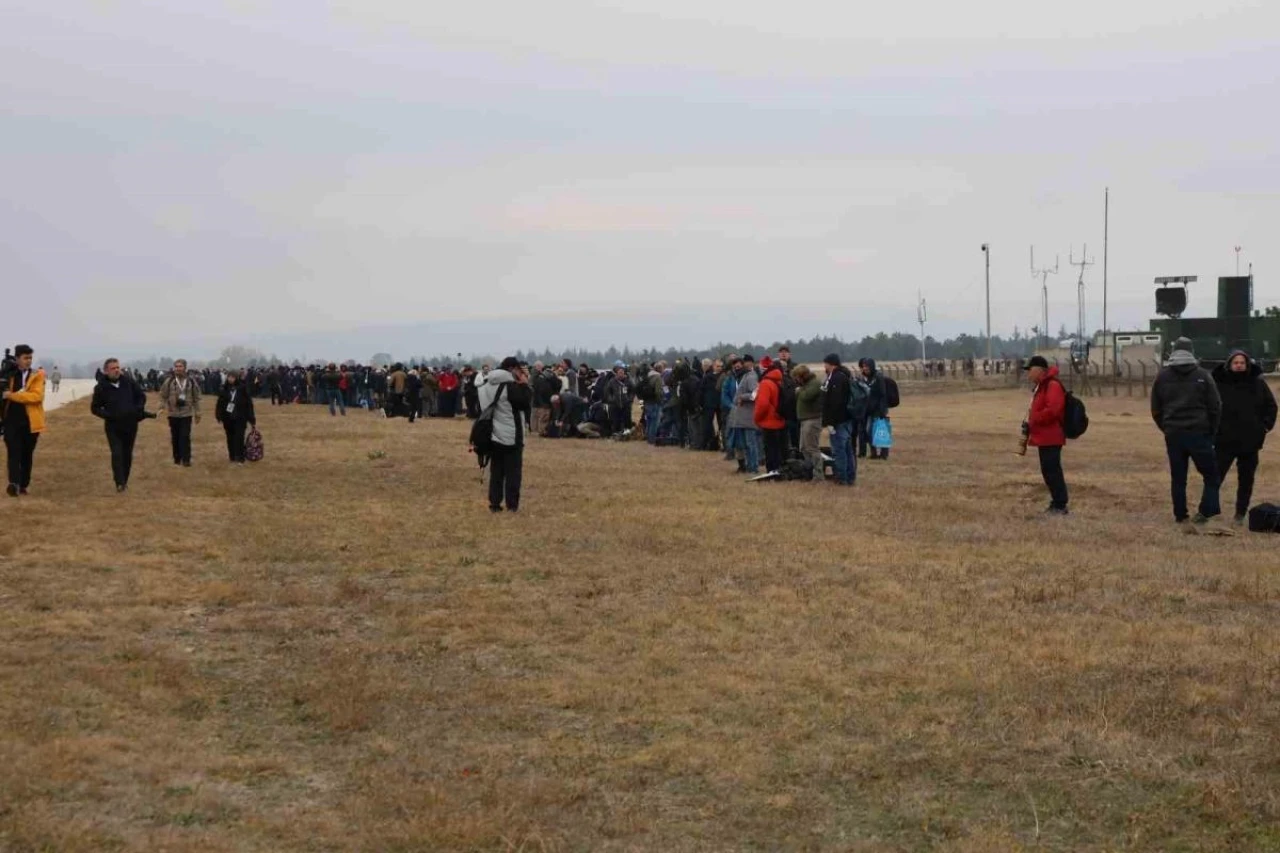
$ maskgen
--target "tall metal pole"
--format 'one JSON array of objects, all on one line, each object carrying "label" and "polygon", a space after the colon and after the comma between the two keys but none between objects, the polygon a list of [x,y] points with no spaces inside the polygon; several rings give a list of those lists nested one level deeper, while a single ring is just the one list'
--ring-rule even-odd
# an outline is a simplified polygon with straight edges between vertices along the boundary
[{"label": "tall metal pole", "polygon": [[993,363],[993,355],[991,329],[990,292],[990,257],[989,244],[983,243],[981,247],[985,257],[986,304],[986,326],[987,348],[987,358],[988,364]]},{"label": "tall metal pole", "polygon": [[[1107,377],[1107,350],[1109,346],[1107,342],[1108,326],[1107,310],[1108,306],[1107,298],[1109,231],[1109,186],[1105,189],[1104,202],[1104,250],[1103,273],[1103,332],[1102,373],[1103,377]],[[1114,338],[1110,345],[1114,347]]]}]

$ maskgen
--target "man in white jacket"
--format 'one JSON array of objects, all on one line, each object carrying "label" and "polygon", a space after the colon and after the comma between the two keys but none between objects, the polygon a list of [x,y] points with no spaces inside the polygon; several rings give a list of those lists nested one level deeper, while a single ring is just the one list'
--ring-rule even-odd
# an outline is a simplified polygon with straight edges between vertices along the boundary
[{"label": "man in white jacket", "polygon": [[493,450],[489,464],[490,470],[489,505],[492,513],[502,512],[504,500],[507,512],[518,512],[522,480],[522,459],[524,440],[532,410],[532,392],[529,386],[529,374],[514,357],[507,357],[498,369],[491,371],[478,391],[481,414],[493,407],[492,426]]}]

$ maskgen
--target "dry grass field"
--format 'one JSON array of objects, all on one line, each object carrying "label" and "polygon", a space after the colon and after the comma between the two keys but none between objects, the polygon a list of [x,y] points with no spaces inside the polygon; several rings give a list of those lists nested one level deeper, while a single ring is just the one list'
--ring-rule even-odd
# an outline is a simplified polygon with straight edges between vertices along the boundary
[{"label": "dry grass field", "polygon": [[[333,420],[319,407],[259,408],[268,459],[243,469],[227,465],[216,424],[198,427],[194,469],[172,467],[163,424],[145,423],[131,493],[113,493],[104,437],[83,402],[53,414],[38,453],[32,497],[0,503],[0,843],[2,851],[850,850],[1280,850],[1280,563],[1273,538],[1184,537],[1172,526],[1162,446],[1141,400],[1089,400],[1093,428],[1065,454],[1074,515],[1050,520],[1034,459],[1011,454],[1025,395],[995,392],[906,396],[894,419],[899,446],[891,463],[864,464],[856,490],[806,484],[744,484],[717,456],[611,442],[537,441],[527,452],[523,512],[491,517],[460,423],[385,421],[360,413]],[[1258,499],[1280,496],[1280,457],[1265,453]]]}]

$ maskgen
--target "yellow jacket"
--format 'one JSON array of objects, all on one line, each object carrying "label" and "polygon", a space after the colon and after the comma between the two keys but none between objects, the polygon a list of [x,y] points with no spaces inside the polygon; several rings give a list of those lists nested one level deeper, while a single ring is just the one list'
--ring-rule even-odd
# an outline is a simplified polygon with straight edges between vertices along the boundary
[{"label": "yellow jacket", "polygon": [[32,433],[41,433],[45,427],[45,415],[43,405],[45,393],[45,371],[32,369],[29,374],[25,388],[16,391],[19,374],[12,375],[9,381],[10,396],[4,401],[5,405],[19,404],[25,406]]}]

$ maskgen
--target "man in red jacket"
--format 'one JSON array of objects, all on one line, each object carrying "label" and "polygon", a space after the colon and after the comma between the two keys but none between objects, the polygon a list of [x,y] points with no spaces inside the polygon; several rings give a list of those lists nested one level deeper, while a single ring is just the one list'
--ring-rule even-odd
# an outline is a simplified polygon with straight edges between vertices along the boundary
[{"label": "man in red jacket", "polygon": [[1027,421],[1023,425],[1029,444],[1038,448],[1041,471],[1052,500],[1046,512],[1055,515],[1068,515],[1068,491],[1062,467],[1062,449],[1066,442],[1063,425],[1066,403],[1065,390],[1058,378],[1058,368],[1049,366],[1047,360],[1041,356],[1035,356],[1028,360],[1026,367],[1030,379],[1035,389]]},{"label": "man in red jacket", "polygon": [[780,369],[767,357],[762,362],[769,361],[769,366],[761,380],[754,406],[754,422],[762,432],[767,472],[776,473],[781,467],[785,450],[786,432],[786,423],[779,411],[780,394],[782,377]]}]

